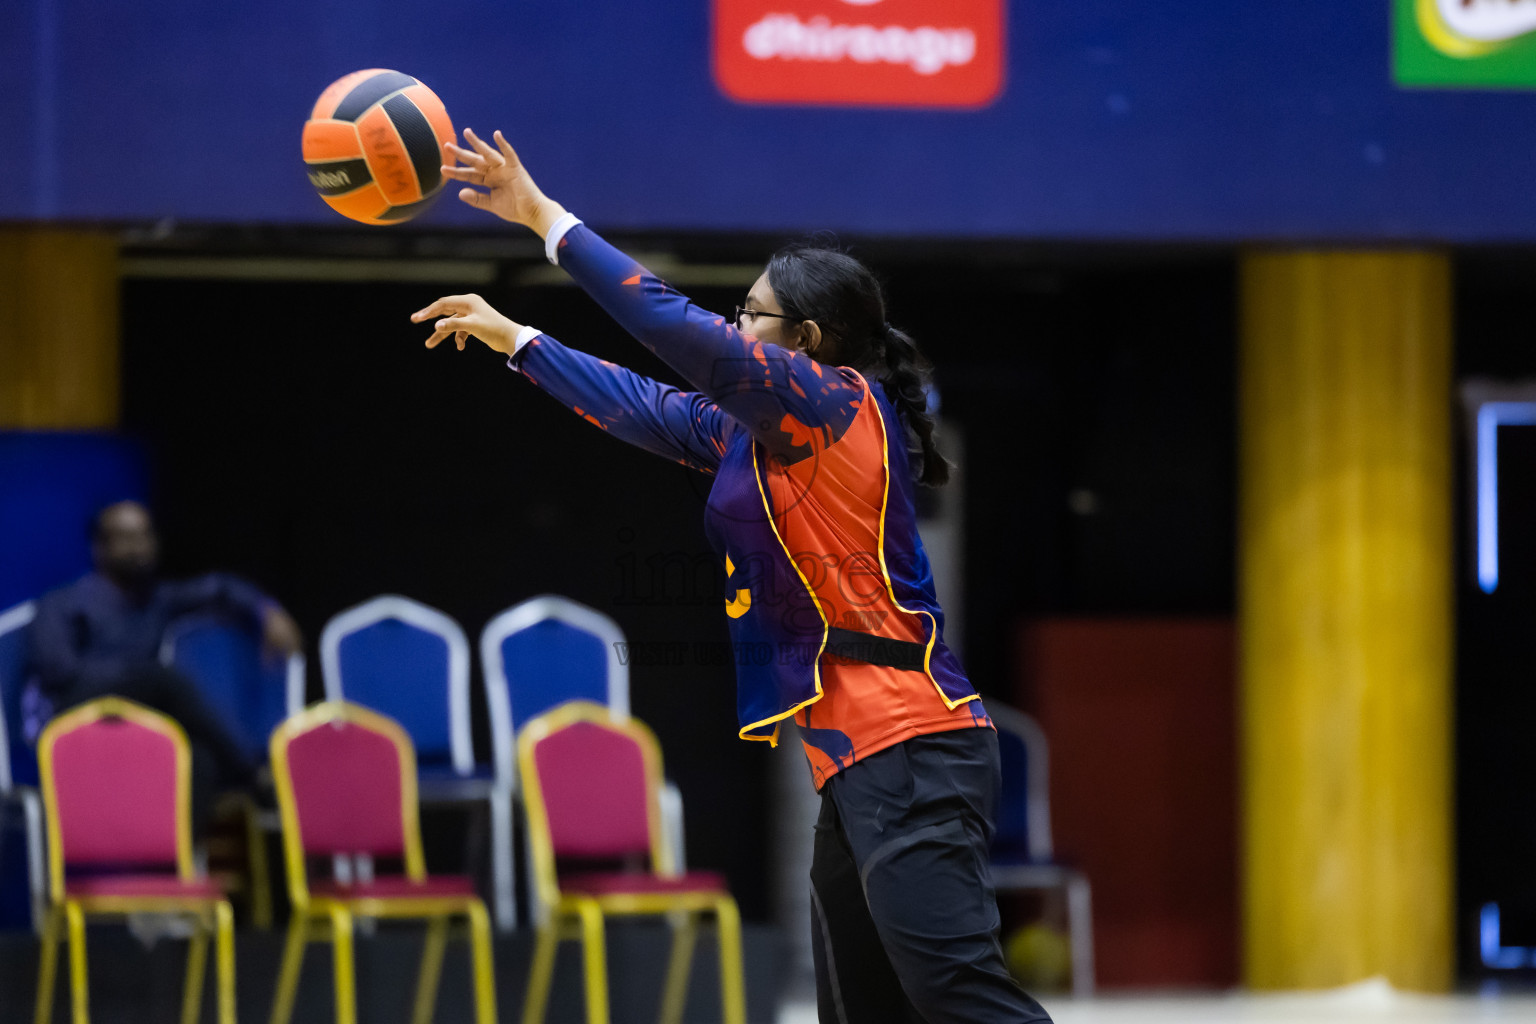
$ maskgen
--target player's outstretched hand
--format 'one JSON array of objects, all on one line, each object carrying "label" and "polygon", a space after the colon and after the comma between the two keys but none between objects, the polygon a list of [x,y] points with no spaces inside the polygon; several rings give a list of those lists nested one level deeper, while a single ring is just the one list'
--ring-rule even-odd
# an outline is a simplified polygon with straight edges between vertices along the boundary
[{"label": "player's outstretched hand", "polygon": [[[444,161],[441,172],[446,177],[483,187],[486,192],[467,187],[460,190],[459,198],[467,204],[494,214],[502,219],[527,226],[543,237],[554,222],[566,213],[565,209],[543,194],[500,131],[494,132],[495,148],[483,141],[468,127],[462,132],[471,149],[451,142],[444,143]],[[456,166],[455,159],[462,161],[463,166]]]},{"label": "player's outstretched hand", "polygon": [[514,349],[516,339],[523,326],[499,313],[477,294],[447,296],[412,314],[410,318],[413,323],[419,323],[435,316],[434,332],[426,341],[426,348],[433,348],[452,335],[458,348],[462,351],[469,336],[474,335],[493,350],[511,355]]}]

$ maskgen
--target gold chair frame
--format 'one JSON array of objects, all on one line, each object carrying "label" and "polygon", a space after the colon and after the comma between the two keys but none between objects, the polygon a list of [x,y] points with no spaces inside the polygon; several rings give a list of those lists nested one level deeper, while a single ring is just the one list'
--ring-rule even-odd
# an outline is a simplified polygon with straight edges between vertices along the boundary
[{"label": "gold chair frame", "polygon": [[49,1024],[52,1014],[58,943],[66,930],[69,950],[73,1024],[88,1024],[89,1016],[85,922],[87,917],[117,918],[136,913],[187,915],[194,923],[187,962],[181,1024],[196,1024],[201,1010],[209,934],[216,942],[217,1013],[220,1024],[235,1024],[233,913],[228,900],[193,896],[67,896],[65,887],[63,847],[59,823],[53,763],[54,746],[60,736],[107,717],[129,721],[172,739],[176,760],[176,865],[178,878],[186,883],[198,879],[192,852],[190,813],[190,752],[186,734],[173,719],[132,701],[116,697],[102,697],[69,710],[50,721],[39,737],[38,750],[48,838],[49,904],[44,923],[34,1018],[35,1024]]},{"label": "gold chair frame", "polygon": [[740,918],[735,900],[726,892],[580,894],[560,891],[547,814],[535,756],[537,744],[571,725],[587,722],[634,739],[640,747],[644,765],[651,867],[657,875],[676,877],[675,860],[663,827],[659,798],[664,778],[659,744],[653,732],[636,718],[615,719],[607,706],[588,701],[570,701],[526,722],[517,739],[520,776],[529,834],[535,885],[548,916],[539,924],[523,1016],[523,1024],[542,1024],[560,941],[575,940],[582,942],[587,1019],[590,1024],[608,1024],[609,1014],[604,924],[606,916],[667,916],[673,929],[673,941],[659,1011],[662,1024],[677,1024],[682,1015],[699,919],[712,913],[717,923],[723,1021],[727,1024],[745,1024]]},{"label": "gold chair frame", "polygon": [[286,1024],[290,1020],[305,947],[311,940],[332,942],[337,1024],[356,1024],[356,999],[353,936],[355,918],[427,920],[427,938],[419,970],[412,1024],[426,1024],[432,1019],[443,956],[452,918],[466,919],[472,955],[473,983],[477,1024],[496,1024],[495,989],[489,917],[479,896],[407,896],[344,898],[312,895],[309,891],[303,842],[288,761],[288,742],[318,727],[334,723],[348,723],[390,738],[398,752],[401,777],[401,811],[405,843],[404,864],[406,878],[418,882],[426,879],[419,822],[416,765],[413,745],[403,728],[387,717],[343,700],[316,704],[280,723],[270,739],[270,760],[281,814],[283,843],[292,909],[270,1024]]}]

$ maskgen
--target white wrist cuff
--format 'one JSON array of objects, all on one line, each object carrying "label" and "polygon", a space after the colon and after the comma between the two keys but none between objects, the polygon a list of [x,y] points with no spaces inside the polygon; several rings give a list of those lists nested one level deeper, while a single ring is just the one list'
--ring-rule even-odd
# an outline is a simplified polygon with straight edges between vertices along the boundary
[{"label": "white wrist cuff", "polygon": [[512,359],[528,342],[542,333],[539,329],[531,326],[523,326],[516,336],[512,353],[508,356],[507,364],[509,368],[513,367]]},{"label": "white wrist cuff", "polygon": [[583,222],[573,214],[567,212],[552,225],[545,238],[545,252],[547,260],[552,264],[558,265],[557,250],[559,243],[567,232],[575,226]]}]

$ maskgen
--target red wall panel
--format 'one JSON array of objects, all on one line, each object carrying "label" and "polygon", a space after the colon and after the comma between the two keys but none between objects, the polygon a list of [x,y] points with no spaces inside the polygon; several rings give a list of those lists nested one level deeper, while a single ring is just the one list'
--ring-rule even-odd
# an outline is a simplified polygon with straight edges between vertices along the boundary
[{"label": "red wall panel", "polygon": [[1019,626],[1015,703],[1037,717],[1050,743],[1053,829],[1058,858],[1083,868],[1092,884],[1098,981],[1105,986],[1227,986],[1238,981],[1237,808],[1234,633],[1229,619],[1054,619]]}]

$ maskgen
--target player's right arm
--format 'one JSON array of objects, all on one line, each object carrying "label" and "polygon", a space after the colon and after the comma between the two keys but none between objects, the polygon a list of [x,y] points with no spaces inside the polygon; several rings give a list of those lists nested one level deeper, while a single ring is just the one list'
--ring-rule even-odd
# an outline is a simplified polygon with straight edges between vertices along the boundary
[{"label": "player's right arm", "polygon": [[545,239],[547,254],[558,263],[631,334],[755,437],[771,454],[787,463],[801,462],[841,437],[861,405],[862,387],[851,377],[806,355],[747,336],[722,317],[703,310],[570,216],[563,206],[544,195],[502,134],[496,131],[494,148],[465,128],[464,134],[472,149],[446,143],[443,175],[487,189],[464,188],[458,195],[464,202],[511,222],[524,225]]},{"label": "player's right arm", "polygon": [[461,350],[468,335],[474,335],[495,351],[507,354],[509,365],[586,421],[627,442],[668,459],[711,474],[718,466],[735,427],[731,418],[703,394],[679,390],[612,363],[566,347],[548,335],[510,320],[476,295],[447,296],[411,316],[416,323],[436,317],[433,334],[425,343],[431,349],[452,335]]}]

